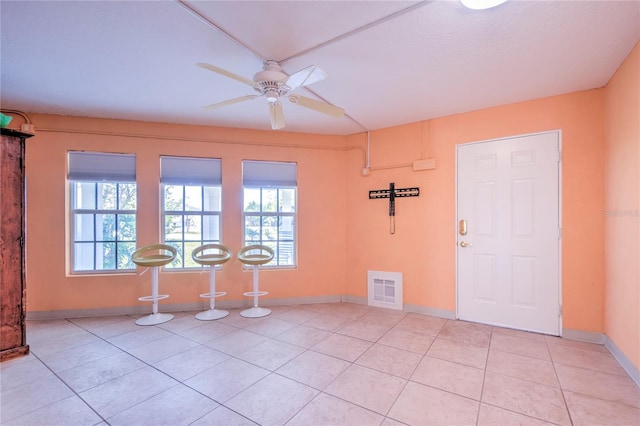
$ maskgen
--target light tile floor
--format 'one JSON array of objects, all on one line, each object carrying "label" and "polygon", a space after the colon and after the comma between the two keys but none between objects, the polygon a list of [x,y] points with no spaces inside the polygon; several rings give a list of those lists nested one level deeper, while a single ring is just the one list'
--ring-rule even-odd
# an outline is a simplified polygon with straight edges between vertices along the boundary
[{"label": "light tile floor", "polygon": [[32,352],[29,356],[1,363],[1,425],[286,425],[572,425],[640,425],[640,390],[603,346],[495,327],[345,303],[273,307],[272,315],[259,319],[245,319],[234,309],[227,318],[209,322],[195,320],[194,313],[180,313],[171,321],[154,327],[136,327],[133,316],[125,316],[28,322],[28,341]]}]

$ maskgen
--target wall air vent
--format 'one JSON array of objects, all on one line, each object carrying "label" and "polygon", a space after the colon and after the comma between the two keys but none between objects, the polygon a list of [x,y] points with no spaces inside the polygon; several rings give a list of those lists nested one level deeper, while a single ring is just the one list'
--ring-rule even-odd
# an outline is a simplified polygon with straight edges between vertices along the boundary
[{"label": "wall air vent", "polygon": [[398,272],[390,272],[376,271],[368,270],[368,305],[373,306],[398,310],[403,310],[402,281],[402,273]]}]

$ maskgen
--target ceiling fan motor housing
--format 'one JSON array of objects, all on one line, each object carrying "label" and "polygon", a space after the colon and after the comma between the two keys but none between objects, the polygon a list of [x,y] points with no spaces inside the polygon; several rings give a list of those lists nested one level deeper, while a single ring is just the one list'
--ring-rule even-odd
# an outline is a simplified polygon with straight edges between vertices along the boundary
[{"label": "ceiling fan motor housing", "polygon": [[279,96],[284,96],[292,90],[286,83],[288,76],[282,72],[279,64],[274,61],[268,61],[264,63],[264,69],[254,75],[253,79],[255,83],[253,87],[259,93],[263,95],[271,102],[276,102]]},{"label": "ceiling fan motor housing", "polygon": [[[315,65],[310,66],[298,71],[290,76],[282,72],[280,65],[275,61],[266,61],[262,71],[255,74],[252,80],[211,64],[201,63],[196,64],[201,67],[252,87],[260,95],[247,95],[210,105],[204,108],[213,109],[246,101],[262,96],[267,97],[272,129],[280,129],[285,127],[283,108],[278,98],[288,95],[299,87],[303,87],[326,78],[326,73]],[[329,104],[325,102],[295,94],[288,97],[291,102],[300,106],[338,118],[344,116],[344,109]]]}]

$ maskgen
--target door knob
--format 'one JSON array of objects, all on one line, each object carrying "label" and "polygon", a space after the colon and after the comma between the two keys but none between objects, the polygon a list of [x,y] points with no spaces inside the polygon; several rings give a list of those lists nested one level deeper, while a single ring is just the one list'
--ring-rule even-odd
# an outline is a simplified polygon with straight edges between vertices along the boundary
[{"label": "door knob", "polygon": [[471,247],[472,245],[472,243],[464,241],[462,241],[459,243],[460,247],[466,248],[467,247]]}]

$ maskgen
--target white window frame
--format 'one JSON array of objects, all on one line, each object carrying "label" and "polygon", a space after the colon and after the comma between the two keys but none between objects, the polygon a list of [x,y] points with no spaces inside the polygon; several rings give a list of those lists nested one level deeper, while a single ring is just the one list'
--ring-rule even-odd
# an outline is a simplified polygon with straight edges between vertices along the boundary
[{"label": "white window frame", "polygon": [[[273,248],[275,253],[274,258],[271,262],[261,267],[276,269],[297,269],[298,261],[297,249],[298,245],[297,214],[298,210],[297,177],[297,164],[289,162],[255,161],[246,160],[243,163],[243,241],[244,245],[262,244]],[[274,217],[279,224],[281,218],[292,218],[292,239],[280,238],[280,226],[277,226],[278,232],[275,239],[263,239],[263,228],[264,218]],[[246,211],[246,190],[260,190],[260,211]],[[293,212],[281,211],[279,204],[281,190],[293,190],[294,207]],[[263,211],[263,191],[276,190],[276,211]],[[247,219],[251,217],[258,217],[260,223],[258,235],[258,239],[247,236]],[[291,244],[292,264],[282,264],[280,255],[282,244]]]},{"label": "white window frame", "polygon": [[[68,178],[70,198],[70,273],[76,275],[123,273],[135,271],[135,266],[130,259],[130,255],[136,249],[137,231],[137,188],[135,170],[135,155],[77,151],[69,151],[68,156]],[[76,269],[77,254],[76,249],[76,244],[93,244],[92,269]],[[98,262],[102,251],[99,246],[106,243],[114,245],[115,255],[115,268],[98,268]],[[98,219],[99,215],[114,215],[113,238],[106,239],[98,237]],[[99,208],[100,185],[115,185],[115,208]],[[134,234],[132,239],[121,239],[119,229],[120,217],[126,215],[133,215]],[[79,207],[79,198],[83,195],[78,193],[81,184],[88,184],[92,186],[94,204],[93,208]],[[121,188],[123,184],[134,185],[135,193],[134,208],[127,208],[121,207]],[[92,226],[91,233],[92,239],[83,239],[78,237],[79,226]],[[123,267],[119,267],[118,257],[120,249],[129,253],[129,260]],[[90,223],[80,223],[82,216],[91,218]]]},{"label": "white window frame", "polygon": [[[173,263],[164,266],[165,270],[174,272],[185,271],[192,271],[203,268],[190,259],[192,250],[201,245],[205,244],[216,243],[220,244],[222,240],[222,209],[221,160],[214,158],[161,156],[161,216],[162,220],[161,227],[162,241],[166,244],[173,246],[179,251]],[[185,239],[186,220],[188,216],[200,216],[200,239]],[[166,210],[166,191],[169,186],[182,190],[180,209]],[[213,189],[217,188],[220,198],[218,210],[205,210],[205,192],[208,188]],[[180,216],[180,239],[167,239],[167,217]],[[218,239],[207,239],[204,235],[204,217],[217,217],[218,229],[217,228]],[[187,188],[199,188],[200,194],[200,210],[187,209]]]}]

